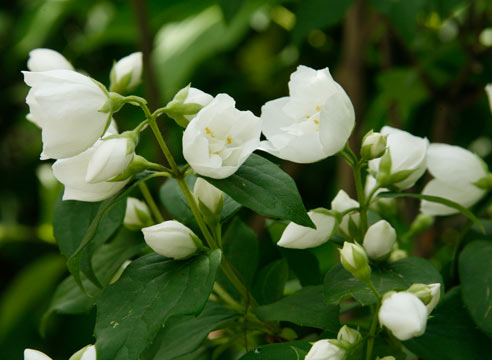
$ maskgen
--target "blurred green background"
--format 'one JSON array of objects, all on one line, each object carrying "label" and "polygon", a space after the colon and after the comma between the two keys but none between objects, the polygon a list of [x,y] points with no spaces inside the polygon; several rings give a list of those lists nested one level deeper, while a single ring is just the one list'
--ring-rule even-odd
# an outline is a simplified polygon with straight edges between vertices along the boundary
[{"label": "blurred green background", "polygon": [[[357,112],[357,128],[351,140],[353,148],[367,131],[388,124],[428,138],[433,142],[447,142],[470,148],[490,162],[492,146],[492,116],[483,86],[492,81],[492,2],[487,0],[176,0],[106,1],[94,0],[20,0],[2,3],[0,10],[1,97],[0,129],[0,359],[21,359],[25,347],[43,350],[55,359],[66,359],[79,348],[94,341],[91,337],[95,313],[76,316],[59,315],[52,321],[44,338],[39,335],[39,323],[57,283],[66,276],[65,260],[59,253],[53,238],[51,224],[53,208],[61,188],[51,177],[49,166],[40,162],[41,143],[39,128],[24,119],[28,111],[25,100],[28,89],[22,79],[29,51],[42,46],[59,51],[78,68],[107,85],[113,61],[140,49],[149,54],[152,65],[144,84],[137,92],[149,99],[152,107],[163,106],[181,88],[189,83],[213,95],[224,92],[235,98],[239,109],[250,110],[259,116],[265,102],[288,94],[287,84],[291,73],[300,63],[317,69],[328,67],[350,96]],[[308,166],[283,162],[282,167],[295,178],[307,207],[328,206],[339,187],[354,192],[349,170],[334,157]],[[444,220],[415,240],[412,252],[432,258],[438,267],[447,244],[452,242],[454,220]],[[181,131],[170,120],[161,125],[175,154],[180,154]],[[126,109],[117,116],[120,129],[133,128],[141,119],[135,109]],[[138,152],[153,159],[158,156],[152,137],[143,137]],[[417,202],[402,202],[403,223],[409,224],[417,212]],[[264,219],[251,217],[250,225],[260,233]]]}]

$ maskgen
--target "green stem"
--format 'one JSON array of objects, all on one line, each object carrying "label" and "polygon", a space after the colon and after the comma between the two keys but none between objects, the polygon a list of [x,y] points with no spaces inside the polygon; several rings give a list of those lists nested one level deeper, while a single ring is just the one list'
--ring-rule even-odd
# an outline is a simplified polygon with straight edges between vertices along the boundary
[{"label": "green stem", "polygon": [[375,338],[375,334],[377,329],[378,319],[378,314],[379,306],[378,306],[374,314],[369,332],[367,344],[366,359],[367,360],[371,360],[374,344]]},{"label": "green stem", "polygon": [[360,220],[361,236],[363,237],[367,230],[368,225],[367,210],[368,205],[366,202],[363,184],[362,183],[361,169],[362,165],[359,161],[353,168],[354,177],[357,194],[359,205],[360,203]]},{"label": "green stem", "polygon": [[153,198],[145,181],[141,181],[138,185],[141,192],[143,196],[150,208],[156,221],[161,224],[164,220],[164,219]]}]

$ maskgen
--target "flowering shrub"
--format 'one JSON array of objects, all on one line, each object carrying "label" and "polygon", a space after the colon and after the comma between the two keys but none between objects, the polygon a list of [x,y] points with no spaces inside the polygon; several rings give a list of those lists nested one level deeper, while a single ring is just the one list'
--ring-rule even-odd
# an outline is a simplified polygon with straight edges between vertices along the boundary
[{"label": "flowering shrub", "polygon": [[[474,322],[484,332],[491,335],[490,307],[483,306],[483,300],[491,302],[489,287],[484,299],[471,299],[460,288],[444,289],[442,275],[429,261],[407,255],[398,245],[409,235],[399,232],[394,218],[386,214],[397,212],[395,197],[415,197],[421,200],[421,215],[416,218],[410,231],[417,234],[429,225],[428,217],[462,213],[480,230],[483,226],[469,208],[479,202],[492,187],[491,176],[485,163],[475,154],[456,146],[429,143],[427,139],[387,126],[368,133],[363,139],[359,156],[347,144],[356,120],[352,103],[340,85],[333,80],[328,69],[316,70],[301,65],[291,76],[288,96],[265,103],[260,117],[237,109],[234,100],[227,94],[210,95],[189,86],[179,91],[168,104],[151,112],[144,98],[127,94],[139,85],[142,72],[142,55],[136,52],[116,62],[111,73],[109,90],[101,83],[74,70],[66,59],[50,49],[33,50],[24,79],[30,90],[26,100],[30,110],[28,119],[41,128],[43,141],[42,159],[54,159],[53,174],[66,187],[55,213],[55,235],[60,250],[66,257],[71,276],[60,285],[50,305],[49,312],[80,313],[96,305],[95,346],[89,346],[72,355],[72,360],[117,360],[199,358],[201,350],[210,348],[215,355],[231,347],[241,359],[405,359],[431,345],[433,337],[447,333],[447,319],[461,303],[461,294]],[[300,163],[313,163],[331,156],[341,156],[352,169],[358,198],[354,199],[341,189],[328,207],[306,210],[293,179],[270,160],[274,157]],[[255,235],[236,214],[243,206],[268,217],[267,226],[271,239],[288,260],[275,260],[257,273],[259,250]],[[183,128],[182,142],[185,164],[178,164],[157,124],[169,117]],[[465,281],[475,273],[468,260],[492,249],[489,242],[476,242],[467,246],[459,260],[465,291],[480,291],[476,284]],[[308,249],[328,245],[339,248],[339,261],[328,270],[322,285],[317,258]],[[166,160],[166,164],[137,155],[140,133],[151,130]],[[127,105],[142,109],[142,120],[133,130],[118,132],[114,115]],[[159,193],[165,208],[175,219],[165,219],[146,183],[153,178],[167,178]],[[112,237],[123,225],[144,235],[137,242]],[[428,170],[432,177],[421,194],[407,192]],[[27,349],[25,360],[50,359],[40,352]],[[479,347],[485,337],[473,326]],[[138,187],[144,201],[129,196]]]}]

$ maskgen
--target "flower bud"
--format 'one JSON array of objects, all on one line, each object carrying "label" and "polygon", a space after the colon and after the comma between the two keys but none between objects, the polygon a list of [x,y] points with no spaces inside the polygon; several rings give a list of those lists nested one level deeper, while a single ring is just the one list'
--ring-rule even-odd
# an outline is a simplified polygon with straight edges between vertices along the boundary
[{"label": "flower bud", "polygon": [[179,222],[174,220],[170,220],[148,227],[142,229],[146,243],[157,253],[170,258],[179,259],[187,258],[196,252],[198,248],[197,243],[200,242],[195,234],[187,227]]},{"label": "flower bud", "polygon": [[336,218],[324,209],[316,209],[308,212],[308,215],[316,226],[316,229],[302,226],[290,221],[277,244],[277,245],[282,247],[300,249],[310,248],[318,246],[329,240],[335,229],[336,223]]},{"label": "flower bud", "polygon": [[422,176],[426,168],[428,141],[427,139],[414,136],[407,132],[386,126],[381,129],[381,134],[386,136],[387,149],[382,157],[369,161],[369,169],[380,185],[384,187],[393,186],[401,190],[406,189],[414,185],[417,180]]},{"label": "flower bud", "polygon": [[96,348],[94,345],[90,345],[83,348],[71,356],[69,360],[96,360]]},{"label": "flower bud", "polygon": [[351,344],[353,344],[357,342],[362,339],[362,336],[359,331],[356,330],[351,328],[346,325],[344,325],[339,331],[337,336],[337,340],[345,341]]},{"label": "flower bud", "polygon": [[351,273],[356,278],[362,281],[366,282],[370,280],[370,276],[371,270],[368,263],[368,258],[366,253],[363,247],[357,244],[351,243],[346,241],[340,251],[341,257],[341,262],[344,268]]},{"label": "flower bud", "polygon": [[388,222],[384,220],[380,220],[369,227],[364,237],[363,246],[367,253],[370,258],[374,260],[380,260],[384,258],[389,255],[392,250],[397,237],[396,232],[392,226]]},{"label": "flower bud", "polygon": [[224,193],[223,192],[202,178],[197,178],[197,179],[194,185],[194,196],[201,209],[203,205],[214,215],[219,215],[222,209]]},{"label": "flower bud", "polygon": [[133,197],[128,197],[127,201],[127,205],[124,220],[124,224],[128,229],[133,230],[139,230],[144,227],[147,227],[153,224],[152,217],[149,209],[145,202]]},{"label": "flower bud", "polygon": [[38,48],[30,51],[27,66],[30,71],[36,72],[54,70],[74,70],[73,66],[70,63],[65,57],[58,52],[50,49],[42,48]]},{"label": "flower bud", "polygon": [[87,168],[86,181],[93,184],[109,180],[124,172],[131,162],[133,158],[136,145],[136,138],[131,131],[120,135],[114,135],[102,139],[102,143],[94,152],[90,160]]},{"label": "flower bud", "polygon": [[142,52],[135,52],[121,59],[113,65],[110,75],[111,82],[110,91],[118,93],[126,93],[133,90],[140,84],[142,76]]},{"label": "flower bud", "polygon": [[417,296],[425,305],[429,315],[438,303],[440,298],[440,283],[434,283],[432,284],[414,284],[409,288],[406,291],[411,293]]},{"label": "flower bud", "polygon": [[388,262],[392,263],[408,257],[408,255],[407,251],[400,249],[397,248],[397,249],[392,250],[388,259]]},{"label": "flower bud", "polygon": [[[360,206],[358,202],[350,198],[348,194],[344,190],[340,190],[332,201],[331,204],[332,210],[341,213],[349,209],[353,208],[357,208]],[[339,230],[346,236],[350,236],[354,237],[354,230],[359,227],[360,219],[360,215],[358,211],[354,211],[344,216],[343,217],[339,225]]]},{"label": "flower bud", "polygon": [[166,114],[177,122],[177,124],[185,128],[190,121],[194,118],[199,111],[213,100],[212,96],[198,89],[191,87],[190,85],[180,90],[175,96],[172,101],[167,104],[166,109],[167,109]]},{"label": "flower bud", "polygon": [[308,353],[305,357],[305,360],[342,360],[345,354],[345,350],[334,344],[332,340],[323,339],[318,341],[314,343]]},{"label": "flower bud", "polygon": [[395,357],[391,356],[386,356],[382,358],[377,357],[376,360],[396,360]]},{"label": "flower bud", "polygon": [[371,131],[367,133],[364,137],[362,141],[361,153],[361,157],[365,160],[370,160],[381,157],[384,153],[386,148],[386,137],[380,133],[375,132]]},{"label": "flower bud", "polygon": [[388,328],[396,338],[403,341],[421,335],[425,332],[428,313],[425,304],[415,295],[408,292],[389,292],[383,297],[383,301],[378,314],[380,324]]}]

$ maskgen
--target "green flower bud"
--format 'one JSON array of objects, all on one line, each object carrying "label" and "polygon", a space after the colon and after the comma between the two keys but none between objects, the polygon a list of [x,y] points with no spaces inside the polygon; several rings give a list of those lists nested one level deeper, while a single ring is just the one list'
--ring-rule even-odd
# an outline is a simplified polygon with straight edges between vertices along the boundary
[{"label": "green flower bud", "polygon": [[384,153],[386,148],[386,136],[376,132],[376,133],[371,130],[364,137],[362,141],[361,153],[361,157],[365,160],[370,160],[381,157]]},{"label": "green flower bud", "polygon": [[368,262],[368,257],[363,247],[357,244],[345,242],[343,247],[340,251],[341,257],[341,262],[343,266],[347,271],[351,272],[354,277],[360,280],[365,282],[370,281],[370,277],[371,269]]}]

